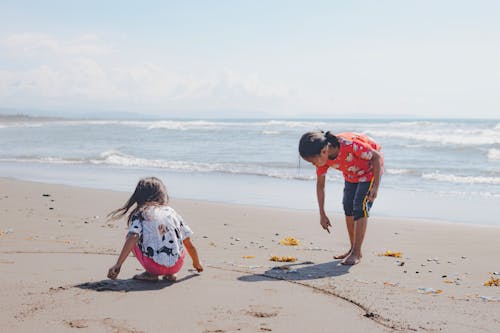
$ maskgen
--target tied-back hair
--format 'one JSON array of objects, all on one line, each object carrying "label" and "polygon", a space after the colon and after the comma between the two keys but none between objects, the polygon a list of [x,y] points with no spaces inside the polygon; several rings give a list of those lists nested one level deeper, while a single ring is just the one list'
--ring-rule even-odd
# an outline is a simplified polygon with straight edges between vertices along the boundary
[{"label": "tied-back hair", "polygon": [[140,180],[137,185],[134,192],[125,204],[124,206],[109,213],[107,217],[113,220],[119,219],[126,215],[131,208],[135,204],[136,206],[130,213],[127,218],[127,223],[130,224],[130,218],[146,207],[152,205],[164,205],[168,203],[168,195],[165,187],[162,181],[155,177],[148,177]]},{"label": "tied-back hair", "polygon": [[311,131],[303,134],[299,142],[299,155],[303,158],[313,157],[319,155],[322,149],[329,144],[334,147],[339,147],[340,145],[337,137],[329,131]]}]

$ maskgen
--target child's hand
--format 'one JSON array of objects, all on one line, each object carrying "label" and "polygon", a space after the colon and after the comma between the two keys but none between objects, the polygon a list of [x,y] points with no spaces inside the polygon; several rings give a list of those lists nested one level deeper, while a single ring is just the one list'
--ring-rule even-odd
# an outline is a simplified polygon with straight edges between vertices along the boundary
[{"label": "child's hand", "polygon": [[371,190],[370,188],[368,199],[368,201],[373,202],[377,197],[378,192],[378,188],[377,186],[373,186]]},{"label": "child's hand", "polygon": [[198,271],[196,272],[202,272],[203,270],[203,268],[199,262],[197,263],[193,263],[193,267]]},{"label": "child's hand", "polygon": [[115,279],[116,279],[120,271],[121,267],[120,265],[116,264],[109,269],[107,277],[114,280]]},{"label": "child's hand", "polygon": [[332,226],[330,222],[328,217],[326,215],[322,215],[320,219],[320,223],[323,229],[325,229],[329,234],[330,232],[329,227],[331,227]]}]

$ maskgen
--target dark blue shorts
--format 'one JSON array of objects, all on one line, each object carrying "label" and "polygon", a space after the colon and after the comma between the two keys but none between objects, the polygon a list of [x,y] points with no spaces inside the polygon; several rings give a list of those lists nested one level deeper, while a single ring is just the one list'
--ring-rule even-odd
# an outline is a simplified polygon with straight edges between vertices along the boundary
[{"label": "dark blue shorts", "polygon": [[353,216],[355,221],[361,218],[369,216],[369,211],[371,208],[373,203],[368,201],[368,197],[373,181],[368,182],[353,183],[345,181],[345,184],[343,196],[343,203],[344,211],[346,216]]}]

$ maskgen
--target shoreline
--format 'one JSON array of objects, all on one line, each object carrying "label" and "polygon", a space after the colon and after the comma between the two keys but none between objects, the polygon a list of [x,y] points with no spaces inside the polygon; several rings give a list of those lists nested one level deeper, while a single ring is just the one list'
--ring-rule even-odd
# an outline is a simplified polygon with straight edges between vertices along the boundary
[{"label": "shoreline", "polygon": [[[111,167],[102,167],[98,165],[72,165],[42,164],[0,163],[0,172],[16,180],[82,187],[86,188],[126,192],[133,190],[132,186],[142,177],[153,174],[166,181],[169,192],[173,197],[211,202],[262,207],[272,207],[280,209],[303,210],[317,212],[317,201],[315,196],[314,183],[299,181],[285,181],[274,179],[262,179],[257,176],[235,176],[212,173],[208,174],[179,172],[157,169],[146,169]],[[445,195],[423,192],[398,190],[382,186],[380,193],[371,212],[374,217],[416,220],[473,225],[500,226],[500,221],[491,214],[500,203],[500,197],[483,198]],[[330,213],[343,214],[341,203],[343,184],[331,181],[327,186],[325,207]]]},{"label": "shoreline", "polygon": [[[500,225],[488,224],[473,224],[465,222],[434,218],[386,215],[374,214],[374,216],[371,215],[370,218],[377,218],[393,222],[400,221],[414,223],[419,223],[440,224],[444,226],[452,225],[468,227],[469,226],[475,227],[496,228],[500,229]],[[186,202],[198,202],[207,204],[239,206],[249,208],[267,209],[287,211],[292,211],[317,215],[317,209],[309,208],[296,208],[260,205],[255,204],[235,203],[223,201],[204,199],[191,199],[183,197],[174,197],[175,201]],[[124,190],[117,190],[106,188],[99,188],[76,185],[70,185],[63,183],[53,183],[49,182],[25,180],[14,177],[2,176],[0,179],[8,180],[46,185],[65,186],[85,189],[88,190],[98,190],[122,193],[128,196],[129,192]],[[338,212],[331,212],[331,215],[342,215]]]},{"label": "shoreline", "polygon": [[[101,332],[118,327],[124,331],[145,332],[167,327],[177,332],[185,326],[189,332],[223,332],[290,331],[301,327],[317,332],[330,331],[333,326],[342,331],[364,332],[420,331],[465,332],[494,332],[500,330],[500,287],[486,287],[482,285],[489,277],[489,272],[500,271],[496,258],[500,250],[500,231],[499,227],[418,222],[404,219],[372,217],[368,228],[361,263],[351,267],[341,266],[331,257],[346,249],[348,242],[342,215],[332,214],[334,228],[331,236],[319,228],[316,212],[220,203],[172,198],[172,205],[194,231],[193,239],[205,268],[201,275],[192,273],[189,257],[179,275],[179,282],[172,285],[138,283],[130,279],[140,268],[134,257],[128,258],[117,281],[106,280],[107,269],[114,263],[125,233],[124,221],[110,222],[104,218],[108,212],[122,205],[130,193],[23,181],[1,178],[0,208],[4,217],[0,222],[0,266],[2,283],[0,317],[9,332],[23,332],[46,328],[54,332],[64,332],[76,327],[84,331]],[[271,255],[297,257],[298,261],[291,264],[268,261]],[[281,246],[278,241],[287,236],[296,237],[302,243],[295,247]],[[403,252],[401,258],[379,256],[387,250]],[[179,321],[160,319],[163,307],[169,309],[169,318],[175,316]],[[137,316],[127,316],[127,307],[138,305]],[[153,301],[162,307],[148,306]]]}]

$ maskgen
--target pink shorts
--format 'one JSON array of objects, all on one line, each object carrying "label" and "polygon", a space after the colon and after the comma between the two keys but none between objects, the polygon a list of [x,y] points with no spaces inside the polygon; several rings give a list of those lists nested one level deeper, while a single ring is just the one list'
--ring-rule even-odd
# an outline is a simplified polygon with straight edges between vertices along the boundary
[{"label": "pink shorts", "polygon": [[172,275],[178,272],[182,267],[184,261],[185,255],[185,251],[183,251],[179,259],[173,266],[169,267],[161,265],[157,263],[153,260],[142,253],[137,244],[135,245],[133,251],[137,259],[147,272],[154,275]]}]

